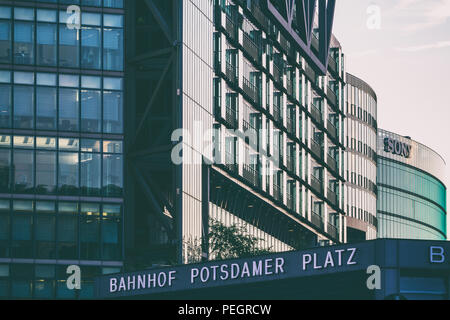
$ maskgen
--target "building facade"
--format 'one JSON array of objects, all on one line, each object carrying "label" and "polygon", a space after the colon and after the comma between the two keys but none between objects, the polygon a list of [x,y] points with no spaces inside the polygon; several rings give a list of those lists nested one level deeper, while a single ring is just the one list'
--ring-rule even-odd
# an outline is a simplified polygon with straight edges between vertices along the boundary
[{"label": "building facade", "polygon": [[377,176],[378,194],[377,216],[378,220],[378,238],[387,238],[417,239],[426,240],[445,240],[447,224],[446,193],[446,187],[443,182],[445,175],[445,162],[439,154],[427,147],[407,137],[383,130],[378,130],[378,172]]},{"label": "building facade", "polygon": [[[219,177],[219,188],[212,189],[210,207],[210,217],[228,223],[245,222],[253,234],[261,235],[263,247],[279,251],[314,245],[314,241],[337,242],[345,241],[343,231],[343,158],[344,152],[342,131],[344,115],[344,75],[342,50],[336,39],[332,37],[327,73],[322,75],[305,54],[301,53],[294,40],[270,11],[271,1],[227,1],[215,1],[214,10],[214,102],[215,154],[212,177]],[[285,1],[272,1],[276,12],[286,13]],[[319,48],[319,27],[316,23],[312,37],[313,41]],[[243,204],[244,210],[233,208],[232,203],[243,198],[248,200]],[[313,241],[303,239],[313,235],[318,237]],[[250,193],[243,197],[241,189]]]},{"label": "building facade", "polygon": [[347,163],[346,180],[346,187],[347,197],[346,201],[347,225],[347,238],[348,242],[357,242],[376,239],[377,233],[377,191],[376,187],[377,163],[376,157],[377,145],[377,96],[374,90],[364,81],[350,74],[347,74],[346,83],[347,100],[346,107],[346,159]]},{"label": "building facade", "polygon": [[[0,1],[0,298],[84,298],[93,296],[93,278],[99,274],[120,271],[123,266],[123,161],[124,21],[123,0],[82,0],[54,1]],[[82,290],[68,290],[66,284],[68,276],[66,270],[69,265],[80,265],[83,277]],[[76,19],[76,12],[67,11],[68,4],[75,4],[81,7],[81,21]]]}]

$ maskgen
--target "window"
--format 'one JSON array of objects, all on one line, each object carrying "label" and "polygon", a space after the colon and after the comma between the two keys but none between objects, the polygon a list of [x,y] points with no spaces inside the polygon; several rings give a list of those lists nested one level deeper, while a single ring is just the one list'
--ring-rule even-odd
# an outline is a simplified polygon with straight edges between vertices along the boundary
[{"label": "window", "polygon": [[101,155],[93,153],[81,153],[81,160],[80,164],[81,176],[80,186],[83,195],[90,196],[96,196],[100,195],[101,185]]},{"label": "window", "polygon": [[27,65],[34,64],[34,23],[26,22],[15,22],[14,27],[14,62],[17,64],[25,64]]},{"label": "window", "polygon": [[18,129],[34,129],[34,93],[33,87],[23,86],[14,86],[14,127]]},{"label": "window", "polygon": [[123,180],[123,168],[122,155],[103,155],[103,192],[105,196],[122,196]]},{"label": "window", "polygon": [[104,70],[123,71],[123,61],[124,57],[123,52],[123,29],[104,29],[104,35],[103,44],[104,48],[103,55]]},{"label": "window", "polygon": [[11,59],[11,22],[9,21],[1,21],[0,19],[0,63],[10,63]]},{"label": "window", "polygon": [[100,259],[100,210],[99,205],[93,204],[82,204],[81,208],[80,231],[80,241],[81,259],[86,259],[90,260],[95,259]]},{"label": "window", "polygon": [[104,91],[104,105],[103,118],[104,116],[103,125],[103,131],[106,133],[111,133],[118,134],[123,133],[123,101],[121,92],[112,92]]},{"label": "window", "polygon": [[37,64],[45,66],[56,66],[57,61],[57,46],[56,48],[57,29],[56,24],[44,23],[37,23],[37,53],[36,51],[37,58]]},{"label": "window", "polygon": [[101,69],[101,29],[99,28],[84,27],[81,31],[82,40],[81,65],[82,68],[93,69]]},{"label": "window", "polygon": [[65,24],[61,24],[59,28],[59,67],[70,67],[75,68],[79,66],[79,31],[75,29],[69,30]]},{"label": "window", "polygon": [[102,237],[102,258],[105,260],[119,260],[121,256],[120,238],[121,218],[121,207],[118,205],[103,205],[103,214],[101,231]]},{"label": "window", "polygon": [[10,128],[11,126],[11,86],[9,85],[0,85],[0,127],[3,128]]},{"label": "window", "polygon": [[56,191],[56,177],[56,152],[46,151],[36,151],[36,192],[42,194],[54,194]]},{"label": "window", "polygon": [[55,246],[55,228],[56,224],[55,209],[55,203],[51,202],[36,202],[36,211],[34,227],[35,229],[35,244],[36,252],[35,257],[38,259],[53,259],[56,257]]},{"label": "window", "polygon": [[78,204],[74,203],[65,203],[63,202],[58,205],[57,233],[56,237],[57,243],[57,259],[78,259],[77,235],[78,233]]},{"label": "window", "polygon": [[70,152],[59,152],[59,163],[58,180],[59,192],[62,194],[73,195],[77,195],[79,186],[78,175],[78,153]]},{"label": "window", "polygon": [[78,131],[79,105],[78,103],[79,99],[79,91],[74,89],[60,89],[59,94],[59,130],[66,131]]},{"label": "window", "polygon": [[12,242],[11,246],[12,250],[12,257],[17,258],[32,258],[32,236],[33,206],[33,202],[29,201],[13,201],[13,210],[14,208],[12,223]]},{"label": "window", "polygon": [[34,162],[34,155],[32,150],[14,150],[14,174],[15,192],[24,193],[28,193],[33,191],[34,183],[34,176],[33,172]]},{"label": "window", "polygon": [[56,121],[57,99],[56,88],[44,87],[37,87],[36,92],[36,128],[43,130],[56,130]]},{"label": "window", "polygon": [[101,132],[101,118],[102,114],[101,105],[101,95],[100,91],[93,91],[81,90],[81,130],[84,132]]}]

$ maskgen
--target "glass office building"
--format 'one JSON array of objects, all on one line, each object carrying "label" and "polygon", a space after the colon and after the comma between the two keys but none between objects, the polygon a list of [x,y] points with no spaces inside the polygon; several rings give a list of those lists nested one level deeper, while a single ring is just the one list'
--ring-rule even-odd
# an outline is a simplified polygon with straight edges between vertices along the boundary
[{"label": "glass office building", "polygon": [[446,187],[443,182],[445,175],[445,162],[439,154],[427,147],[407,137],[383,130],[378,130],[378,173],[377,177],[378,195],[377,215],[378,219],[378,238],[394,238],[432,240],[446,240],[446,217],[447,213],[446,204]]},{"label": "glass office building", "polygon": [[[121,271],[123,265],[123,247],[122,234],[123,222],[123,103],[124,55],[123,36],[124,20],[123,1],[103,0],[54,1],[2,1],[0,5],[0,298],[88,298],[93,296],[93,277],[105,273]],[[66,270],[69,265],[80,265],[83,279],[81,290],[69,291],[66,286]],[[74,15],[66,10],[68,4],[81,6],[81,19],[79,27],[70,24]]]},{"label": "glass office building", "polygon": [[346,89],[347,93],[346,114],[346,159],[347,163],[346,180],[346,186],[347,202],[346,200],[347,225],[346,229],[348,242],[357,242],[376,239],[377,233],[377,221],[376,217],[377,195],[376,183],[377,167],[376,157],[377,143],[377,96],[374,90],[364,81],[348,73]]}]

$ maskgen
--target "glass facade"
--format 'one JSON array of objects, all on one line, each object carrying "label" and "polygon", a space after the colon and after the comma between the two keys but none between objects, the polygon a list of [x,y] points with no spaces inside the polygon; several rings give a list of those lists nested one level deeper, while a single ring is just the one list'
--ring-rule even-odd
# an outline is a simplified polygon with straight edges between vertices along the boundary
[{"label": "glass facade", "polygon": [[[101,274],[121,271],[123,266],[123,178],[124,38],[124,13],[122,0],[16,1],[14,6],[0,5],[0,298],[71,298],[93,298],[93,278]],[[82,290],[69,291],[66,286],[68,265],[80,265],[82,273]],[[69,25],[73,18],[59,4],[77,5],[81,7],[81,28]]]},{"label": "glass facade", "polygon": [[347,164],[346,181],[347,206],[346,211],[348,216],[347,223],[347,240],[350,242],[357,242],[376,239],[377,233],[377,221],[376,217],[377,195],[376,183],[377,167],[376,159],[377,141],[377,97],[374,91],[362,80],[348,73],[346,89],[347,93],[346,114],[346,160]]},{"label": "glass facade", "polygon": [[[439,168],[435,159],[440,158],[434,151],[410,139],[380,129],[378,136],[379,142],[379,151],[377,180],[379,195],[377,210],[379,222],[378,237],[383,238],[396,238],[430,240],[445,240],[447,224],[446,199],[446,186],[439,180],[442,176],[435,177],[430,171],[439,172],[445,172],[445,163],[442,159]],[[391,139],[411,146],[411,155],[407,158],[389,153],[384,148],[384,139]],[[419,168],[411,166],[410,163],[417,163]],[[426,153],[431,153],[426,157],[421,156]]]}]

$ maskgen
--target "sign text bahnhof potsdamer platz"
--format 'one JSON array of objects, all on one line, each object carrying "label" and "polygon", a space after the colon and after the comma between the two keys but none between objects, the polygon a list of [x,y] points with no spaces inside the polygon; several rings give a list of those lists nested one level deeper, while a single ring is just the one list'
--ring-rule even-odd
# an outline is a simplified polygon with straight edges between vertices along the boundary
[{"label": "sign text bahnhof potsdamer platz", "polygon": [[[189,298],[189,292],[207,290],[209,298],[215,299],[214,292],[220,292],[222,288],[240,291],[245,287],[251,292],[252,285],[258,284],[258,288],[269,288],[276,291],[278,282],[294,284],[296,280],[307,279],[317,279],[316,283],[326,287],[326,283],[333,284],[333,276],[342,279],[344,275],[347,283],[342,289],[364,288],[372,266],[379,267],[381,278],[381,287],[378,293],[382,292],[382,297],[399,293],[400,288],[392,283],[399,283],[393,279],[407,275],[412,278],[434,276],[444,280],[448,288],[450,271],[450,242],[403,240],[377,240],[358,244],[318,248],[296,252],[289,252],[245,259],[213,262],[149,270],[126,274],[109,275],[96,279],[96,293],[98,298],[150,297],[156,299],[163,294],[182,292],[187,293],[184,297]],[[319,281],[323,278],[328,281]],[[357,284],[352,282],[363,282]]]}]

